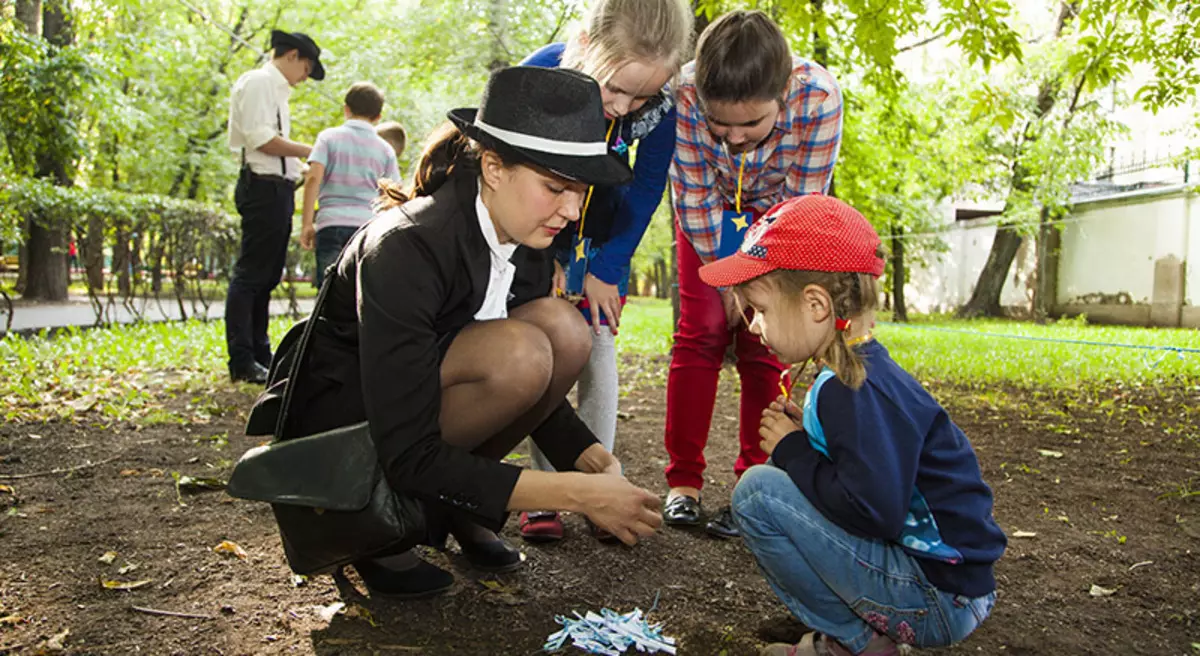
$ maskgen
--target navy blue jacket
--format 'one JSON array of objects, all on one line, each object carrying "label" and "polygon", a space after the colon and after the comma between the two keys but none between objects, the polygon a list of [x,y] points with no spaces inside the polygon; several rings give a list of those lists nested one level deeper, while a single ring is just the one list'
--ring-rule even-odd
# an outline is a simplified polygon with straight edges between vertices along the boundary
[{"label": "navy blue jacket", "polygon": [[786,471],[798,488],[825,517],[854,535],[895,542],[916,558],[931,583],[943,591],[977,598],[995,590],[993,564],[1006,549],[1006,537],[992,516],[993,493],[982,479],[979,463],[969,441],[930,394],[892,359],[883,345],[872,341],[857,347],[865,362],[868,377],[862,387],[854,391],[832,376],[818,376],[819,385],[806,401],[806,415],[819,419],[819,426],[806,419],[806,430],[792,432],[777,444],[771,461]]}]

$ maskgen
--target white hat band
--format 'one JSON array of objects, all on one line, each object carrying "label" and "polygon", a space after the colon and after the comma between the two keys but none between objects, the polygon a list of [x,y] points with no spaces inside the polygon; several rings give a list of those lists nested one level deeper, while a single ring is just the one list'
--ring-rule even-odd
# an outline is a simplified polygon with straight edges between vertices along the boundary
[{"label": "white hat band", "polygon": [[571,156],[594,156],[605,155],[609,152],[606,142],[573,142],[548,139],[502,129],[488,124],[476,117],[474,125],[482,131],[491,135],[510,145],[549,154]]}]

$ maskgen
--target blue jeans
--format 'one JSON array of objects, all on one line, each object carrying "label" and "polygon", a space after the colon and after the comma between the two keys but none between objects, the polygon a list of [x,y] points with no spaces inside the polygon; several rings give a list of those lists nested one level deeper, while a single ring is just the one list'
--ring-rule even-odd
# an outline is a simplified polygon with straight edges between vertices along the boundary
[{"label": "blue jeans", "polygon": [[340,226],[332,226],[317,230],[315,247],[316,269],[314,280],[315,285],[320,288],[323,282],[326,270],[335,263],[342,250],[359,228],[354,227]]},{"label": "blue jeans", "polygon": [[995,602],[995,592],[973,599],[941,591],[930,584],[914,558],[892,543],[853,536],[823,516],[783,471],[769,464],[747,469],[733,493],[733,510],[746,543],[775,593],[803,624],[836,640],[855,653],[861,653],[875,633],[886,634],[895,641],[922,647],[946,646],[963,640],[988,617]]}]

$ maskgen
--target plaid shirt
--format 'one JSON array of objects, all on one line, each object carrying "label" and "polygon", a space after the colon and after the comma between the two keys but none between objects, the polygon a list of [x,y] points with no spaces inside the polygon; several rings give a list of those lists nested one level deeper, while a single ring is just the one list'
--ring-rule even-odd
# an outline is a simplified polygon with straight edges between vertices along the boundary
[{"label": "plaid shirt", "polygon": [[[842,124],[842,100],[840,87],[832,75],[817,64],[794,57],[795,66],[787,89],[785,107],[780,113],[772,130],[761,145],[745,154],[741,207],[760,214],[786,199],[813,192],[826,192],[830,184],[841,140]],[[676,215],[682,229],[703,262],[713,261],[719,244],[723,210],[735,206],[740,155],[730,154],[709,130],[697,100],[694,62],[684,66],[676,92],[677,108],[676,147],[670,173]]]}]

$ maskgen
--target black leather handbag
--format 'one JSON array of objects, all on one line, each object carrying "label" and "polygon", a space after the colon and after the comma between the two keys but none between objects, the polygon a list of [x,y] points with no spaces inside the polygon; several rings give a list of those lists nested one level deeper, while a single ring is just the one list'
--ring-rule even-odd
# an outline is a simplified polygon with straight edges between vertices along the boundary
[{"label": "black leather handbag", "polygon": [[[274,442],[249,450],[236,464],[227,487],[228,494],[238,498],[271,503],[276,518],[289,566],[298,574],[332,573],[356,560],[402,552],[421,542],[427,534],[423,504],[414,499],[394,492],[385,479],[366,421],[303,437],[283,439],[283,429],[297,380],[331,282],[327,277],[310,318],[294,325],[282,340],[270,375],[271,385],[255,405],[248,420],[247,434],[264,434],[273,421]],[[287,378],[278,376],[286,368]]]}]

